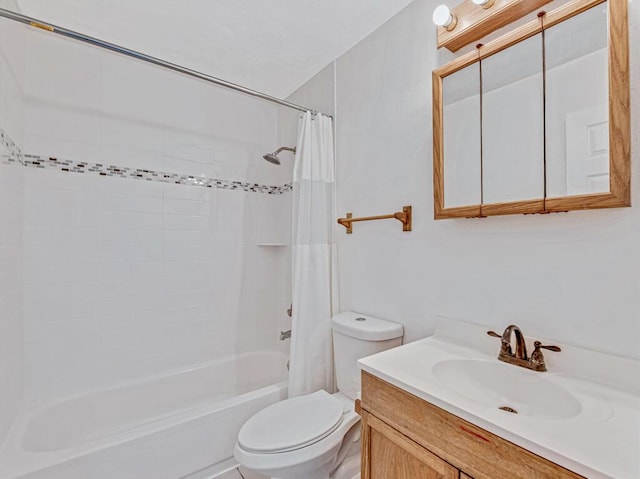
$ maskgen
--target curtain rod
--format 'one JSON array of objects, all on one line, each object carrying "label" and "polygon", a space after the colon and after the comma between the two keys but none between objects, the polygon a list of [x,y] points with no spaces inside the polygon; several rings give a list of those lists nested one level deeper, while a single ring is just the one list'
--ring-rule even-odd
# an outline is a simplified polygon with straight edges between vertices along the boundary
[{"label": "curtain rod", "polygon": [[[70,38],[149,63],[230,89],[283,106],[305,112],[309,111],[313,114],[322,113],[315,110],[286,101],[255,90],[250,89],[188,68],[108,42],[61,27],[15,12],[0,7],[0,16],[21,23]],[[332,118],[332,116],[323,114],[324,115]]]}]

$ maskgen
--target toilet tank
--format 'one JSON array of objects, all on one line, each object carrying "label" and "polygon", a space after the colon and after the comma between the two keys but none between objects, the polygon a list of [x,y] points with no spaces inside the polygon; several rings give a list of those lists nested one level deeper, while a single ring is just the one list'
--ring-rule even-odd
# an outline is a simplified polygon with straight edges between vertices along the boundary
[{"label": "toilet tank", "polygon": [[356,399],[361,387],[361,374],[357,362],[361,358],[401,345],[403,334],[403,326],[396,323],[353,312],[345,312],[335,315],[332,319],[335,369],[338,390],[352,399]]}]

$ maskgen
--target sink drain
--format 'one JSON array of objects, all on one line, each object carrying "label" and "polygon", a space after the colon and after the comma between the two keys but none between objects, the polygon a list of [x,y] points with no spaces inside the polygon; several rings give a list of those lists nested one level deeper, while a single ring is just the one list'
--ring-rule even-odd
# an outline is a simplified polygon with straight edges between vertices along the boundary
[{"label": "sink drain", "polygon": [[516,414],[518,414],[518,411],[508,406],[502,406],[498,409],[511,413]]}]

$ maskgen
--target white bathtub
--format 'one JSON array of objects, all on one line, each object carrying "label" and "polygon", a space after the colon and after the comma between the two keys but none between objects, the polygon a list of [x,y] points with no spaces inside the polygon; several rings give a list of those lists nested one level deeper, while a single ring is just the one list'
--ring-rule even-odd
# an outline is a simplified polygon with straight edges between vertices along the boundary
[{"label": "white bathtub", "polygon": [[258,352],[239,356],[121,387],[28,408],[21,413],[0,453],[0,479],[177,479],[187,477],[197,479],[210,477],[232,465],[232,451],[240,427],[251,415],[286,396],[286,355],[275,352]]}]

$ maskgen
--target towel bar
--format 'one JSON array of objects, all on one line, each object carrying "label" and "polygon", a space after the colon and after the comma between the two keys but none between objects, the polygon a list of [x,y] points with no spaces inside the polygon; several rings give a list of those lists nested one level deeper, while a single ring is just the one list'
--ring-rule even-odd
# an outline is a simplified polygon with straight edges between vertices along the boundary
[{"label": "towel bar", "polygon": [[412,206],[404,206],[402,211],[386,215],[371,216],[367,217],[353,218],[351,213],[347,213],[345,218],[340,218],[336,221],[341,225],[345,226],[347,234],[352,234],[352,223],[356,222],[386,219],[395,219],[401,222],[403,226],[403,231],[412,231]]}]

